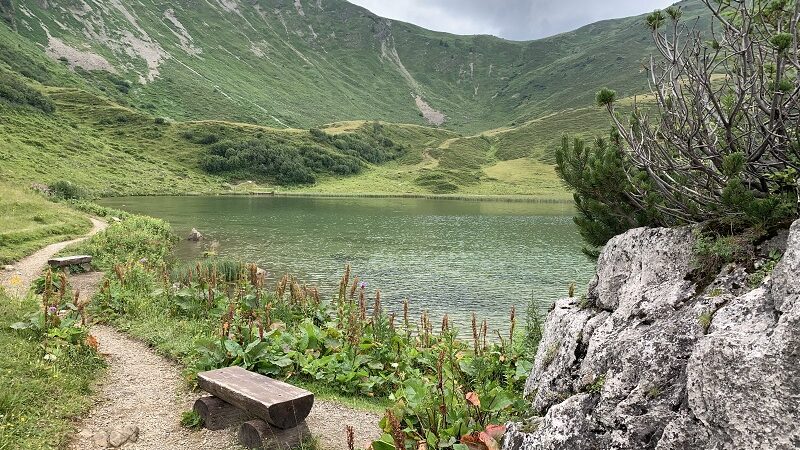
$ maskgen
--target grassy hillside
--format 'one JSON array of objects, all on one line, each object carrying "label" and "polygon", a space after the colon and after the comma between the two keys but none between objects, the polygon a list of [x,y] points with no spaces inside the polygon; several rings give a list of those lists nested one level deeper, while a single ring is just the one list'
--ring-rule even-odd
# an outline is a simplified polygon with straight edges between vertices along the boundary
[{"label": "grassy hillside", "polygon": [[[475,136],[462,136],[446,130],[415,125],[380,123],[382,136],[403,147],[402,155],[388,161],[373,163],[361,159],[359,173],[346,175],[321,171],[313,184],[282,184],[269,176],[246,170],[221,172],[215,175],[204,169],[202,162],[213,149],[226,142],[253,142],[282,143],[294,148],[318,148],[328,155],[343,154],[332,142],[319,142],[308,130],[268,128],[254,125],[220,121],[166,122],[78,89],[39,87],[55,106],[55,112],[49,114],[30,106],[22,106],[0,101],[0,130],[7,138],[0,142],[0,156],[7,164],[0,166],[0,176],[21,185],[69,180],[97,195],[148,195],[231,192],[243,181],[254,181],[238,188],[239,192],[280,190],[298,192],[493,195],[527,195],[568,198],[552,168],[553,153],[563,134],[589,137],[604,134],[609,127],[609,120],[604,110],[595,107],[563,111],[514,127],[491,130]],[[325,125],[319,128],[333,140],[339,135],[362,136],[375,126],[374,122],[352,121]]]},{"label": "grassy hillside", "polygon": [[56,204],[47,200],[42,196],[29,190],[12,187],[4,183],[0,183],[0,264],[6,264],[16,260],[50,243],[58,242],[85,234],[91,227],[91,223],[86,216],[62,205]]},{"label": "grassy hillside", "polygon": [[[562,109],[588,107],[596,90],[605,85],[615,87],[622,95],[638,92],[646,86],[639,70],[642,59],[651,53],[650,38],[640,17],[606,21],[546,39],[527,42],[513,42],[489,36],[458,36],[425,30],[409,24],[383,19],[343,0],[178,1],[167,4],[155,1],[119,2],[99,0],[52,2],[21,0],[6,5],[2,14],[35,49],[63,65],[78,69],[88,84],[150,113],[179,120],[225,120],[288,128],[309,128],[325,122],[362,119],[419,124],[439,123],[444,114],[444,126],[464,133],[521,123]],[[686,17],[701,15],[697,0],[683,2]]]},{"label": "grassy hillside", "polygon": [[[318,127],[323,139],[304,129],[279,129],[249,124],[219,121],[170,122],[82,89],[45,86],[16,76],[32,92],[53,105],[54,111],[48,112],[19,100],[15,102],[0,99],[0,131],[6,138],[0,142],[0,157],[7,163],[0,166],[0,176],[21,185],[69,180],[97,195],[149,195],[262,191],[401,194],[524,195],[568,199],[552,167],[553,155],[564,134],[589,138],[606,133],[610,125],[605,110],[595,107],[566,110],[526,122],[514,127],[504,127],[469,136],[442,129],[415,125],[365,121],[336,122]],[[239,169],[211,170],[203,163],[223,146],[250,152],[254,144],[265,146],[266,156],[285,150],[292,154],[310,149],[317,153],[310,164],[333,158],[329,166],[315,169],[313,183],[283,183],[273,170],[254,170],[255,164],[245,160]],[[379,137],[402,149],[382,159],[377,155],[361,155],[342,145],[341,139],[365,144],[370,150],[387,150],[377,143],[373,129],[380,128]],[[348,164],[355,162],[358,170],[341,172],[329,169],[341,160]],[[239,158],[241,154],[226,154],[226,159]],[[629,99],[619,102],[622,109]],[[263,157],[247,153],[244,157]]]}]

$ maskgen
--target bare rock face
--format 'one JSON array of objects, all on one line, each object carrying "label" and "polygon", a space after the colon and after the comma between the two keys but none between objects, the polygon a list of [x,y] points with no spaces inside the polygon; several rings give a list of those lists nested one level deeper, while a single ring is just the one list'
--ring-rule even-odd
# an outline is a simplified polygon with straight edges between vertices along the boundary
[{"label": "bare rock face", "polygon": [[596,275],[585,298],[559,300],[548,316],[534,367],[525,388],[535,411],[543,416],[525,424],[510,424],[503,450],[687,449],[800,449],[800,299],[800,220],[793,225],[785,245],[786,253],[771,275],[757,288],[747,288],[747,275],[742,268],[728,267],[701,293],[691,280],[693,237],[691,229],[635,229],[611,239],[600,256]]}]

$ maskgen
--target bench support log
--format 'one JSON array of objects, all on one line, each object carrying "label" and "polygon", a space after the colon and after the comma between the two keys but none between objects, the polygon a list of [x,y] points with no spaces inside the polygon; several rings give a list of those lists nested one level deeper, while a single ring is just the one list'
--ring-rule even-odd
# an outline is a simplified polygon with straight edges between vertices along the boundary
[{"label": "bench support log", "polygon": [[270,426],[267,422],[259,419],[255,419],[243,423],[239,429],[238,436],[240,444],[247,448],[254,449],[287,450],[299,448],[303,442],[311,438],[312,436],[308,427],[304,420],[295,427],[285,430]]},{"label": "bench support log", "polygon": [[194,404],[193,410],[202,418],[203,426],[210,430],[221,430],[253,418],[254,417],[243,410],[214,396],[206,396],[198,399]]}]

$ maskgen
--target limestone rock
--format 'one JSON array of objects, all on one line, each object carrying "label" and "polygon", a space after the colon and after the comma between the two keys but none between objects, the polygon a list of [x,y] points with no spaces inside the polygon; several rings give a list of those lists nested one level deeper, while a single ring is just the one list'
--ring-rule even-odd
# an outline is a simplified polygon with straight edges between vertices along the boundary
[{"label": "limestone rock", "polygon": [[190,233],[187,238],[187,240],[196,242],[201,241],[204,237],[197,229],[193,228],[192,229]]},{"label": "limestone rock", "polygon": [[504,441],[504,450],[659,449],[762,449],[779,450],[800,448],[800,304],[800,220],[794,224],[784,243],[780,237],[760,247],[785,248],[785,256],[760,287],[748,286],[748,274],[743,267],[727,266],[702,293],[691,280],[693,236],[691,229],[635,229],[611,239],[599,257],[596,276],[585,299],[559,299],[546,320],[536,362],[525,387],[534,410],[543,416],[532,429],[512,423]]}]

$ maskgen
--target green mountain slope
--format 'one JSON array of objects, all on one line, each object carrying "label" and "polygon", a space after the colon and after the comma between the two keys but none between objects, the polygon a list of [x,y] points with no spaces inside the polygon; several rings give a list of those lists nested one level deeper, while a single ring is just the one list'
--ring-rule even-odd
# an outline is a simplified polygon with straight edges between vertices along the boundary
[{"label": "green mountain slope", "polygon": [[[0,13],[19,33],[66,66],[113,72],[112,83],[128,92],[131,105],[176,120],[212,119],[254,123],[275,127],[309,127],[333,121],[366,119],[419,124],[441,124],[453,130],[473,132],[526,121],[563,109],[589,106],[595,91],[603,85],[614,86],[624,95],[638,92],[646,86],[638,69],[643,58],[651,53],[650,38],[639,17],[606,21],[546,39],[528,42],[513,42],[489,36],[458,36],[425,30],[409,24],[384,19],[343,0],[220,0],[160,2],[153,0],[126,2],[115,0],[67,0],[56,2],[29,0],[3,1]],[[684,4],[687,16],[698,15],[697,0]],[[86,75],[96,85],[109,82],[96,75]]]}]

